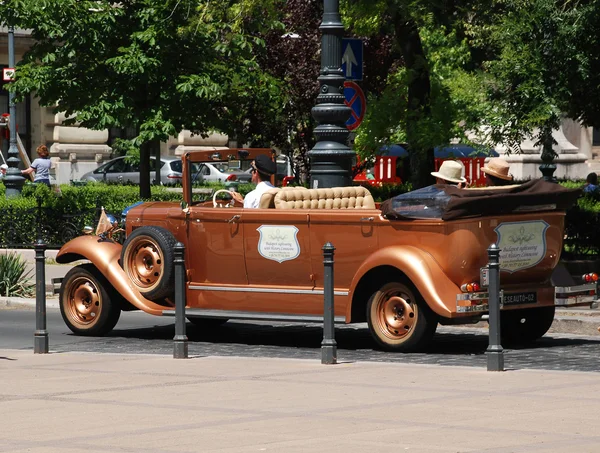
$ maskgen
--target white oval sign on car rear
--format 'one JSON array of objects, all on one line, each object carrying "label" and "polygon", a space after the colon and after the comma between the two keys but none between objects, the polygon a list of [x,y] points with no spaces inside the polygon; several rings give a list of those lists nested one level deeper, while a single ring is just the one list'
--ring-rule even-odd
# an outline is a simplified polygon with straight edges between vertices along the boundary
[{"label": "white oval sign on car rear", "polygon": [[509,222],[501,223],[495,230],[498,235],[498,240],[497,245],[500,250],[500,269],[511,273],[520,270],[532,267],[539,263],[545,256],[547,247],[546,242],[546,232],[550,225],[541,219],[537,221],[521,222]]},{"label": "white oval sign on car rear", "polygon": [[260,234],[258,245],[258,250],[261,256],[268,259],[276,261],[280,263],[288,260],[292,260],[298,257],[300,253],[300,247],[297,238],[298,228],[294,226],[268,225],[263,225],[256,229]]}]

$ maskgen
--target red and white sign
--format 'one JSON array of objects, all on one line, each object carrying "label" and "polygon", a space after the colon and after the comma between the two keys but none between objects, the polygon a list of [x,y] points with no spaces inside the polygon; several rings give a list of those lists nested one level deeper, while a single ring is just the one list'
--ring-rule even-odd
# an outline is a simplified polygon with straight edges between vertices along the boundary
[{"label": "red and white sign", "polygon": [[8,82],[12,81],[14,79],[15,75],[15,68],[3,68],[3,81]]},{"label": "red and white sign", "polygon": [[364,117],[366,110],[366,98],[361,88],[355,82],[349,81],[344,81],[344,87],[345,103],[351,110],[351,115],[346,124],[349,131],[352,131],[359,127]]}]

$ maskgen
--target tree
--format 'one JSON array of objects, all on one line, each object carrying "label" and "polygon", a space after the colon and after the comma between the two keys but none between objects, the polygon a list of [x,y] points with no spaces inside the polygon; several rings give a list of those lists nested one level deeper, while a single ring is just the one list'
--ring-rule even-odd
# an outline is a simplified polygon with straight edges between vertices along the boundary
[{"label": "tree", "polygon": [[390,142],[409,142],[413,183],[417,187],[426,183],[433,146],[442,145],[454,137],[468,141],[473,132],[479,133],[478,143],[493,147],[501,142],[514,152],[520,152],[520,142],[535,129],[539,130],[538,143],[543,145],[545,163],[553,158],[551,133],[565,114],[591,126],[600,126],[600,57],[597,50],[600,39],[597,32],[600,21],[600,2],[556,2],[552,0],[466,1],[460,3],[419,0],[408,2],[401,0],[345,0],[344,5],[345,17],[351,30],[358,34],[373,36],[384,34],[390,36],[403,57],[395,69],[391,69],[382,94],[370,95],[368,116],[359,131],[357,142],[362,153],[369,154]]},{"label": "tree", "polygon": [[18,66],[17,78],[12,87],[21,96],[31,92],[40,98],[40,105],[51,106],[73,118],[69,121],[94,130],[113,127],[136,128],[139,133],[133,143],[141,149],[140,196],[149,198],[149,149],[154,142],[165,140],[185,128],[197,133],[206,133],[212,130],[227,131],[240,131],[249,110],[259,106],[264,114],[276,116],[280,107],[280,82],[261,69],[255,56],[264,50],[264,43],[259,34],[278,26],[275,15],[277,0],[244,0],[225,2],[218,0],[125,0],[118,3],[104,0],[5,0],[0,6],[0,17],[6,18],[13,25],[31,29],[35,42]]}]

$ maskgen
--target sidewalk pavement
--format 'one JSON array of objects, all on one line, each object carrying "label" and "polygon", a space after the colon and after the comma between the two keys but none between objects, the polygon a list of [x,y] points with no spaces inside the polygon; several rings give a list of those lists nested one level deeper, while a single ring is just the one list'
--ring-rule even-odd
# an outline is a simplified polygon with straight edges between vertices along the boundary
[{"label": "sidewalk pavement", "polygon": [[449,452],[600,452],[600,435],[597,428],[600,399],[600,380],[597,373],[520,370],[494,372],[466,367],[357,362],[322,366],[318,360],[272,359],[230,357],[196,357],[185,360],[168,356],[71,353],[34,354],[24,350],[0,350],[0,373],[3,383],[0,392],[0,452],[143,452],[147,453],[202,452],[238,453],[253,452],[411,452],[416,453]]}]

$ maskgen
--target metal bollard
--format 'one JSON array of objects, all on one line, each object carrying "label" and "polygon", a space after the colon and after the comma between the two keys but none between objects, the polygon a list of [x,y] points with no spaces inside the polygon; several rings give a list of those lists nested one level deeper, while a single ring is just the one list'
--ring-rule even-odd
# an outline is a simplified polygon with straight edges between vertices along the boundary
[{"label": "metal bollard", "polygon": [[42,239],[38,239],[35,245],[36,275],[36,329],[34,333],[34,354],[45,354],[49,352],[48,334],[46,320],[46,295],[45,272],[45,255],[46,245]]},{"label": "metal bollard", "polygon": [[501,345],[500,312],[500,279],[499,260],[500,250],[494,243],[488,248],[489,266],[489,284],[488,288],[489,298],[489,344],[486,351],[487,359],[487,371],[504,371],[504,360],[503,349]]},{"label": "metal bollard", "polygon": [[185,247],[181,242],[177,242],[174,247],[175,299],[175,326],[174,347],[173,358],[179,359],[184,358],[188,358],[188,339],[186,335],[186,321],[185,312],[186,302],[185,279],[185,264],[184,255]]},{"label": "metal bollard", "polygon": [[321,346],[322,358],[322,364],[337,364],[337,344],[334,337],[334,285],[333,270],[334,260],[333,258],[335,247],[329,242],[323,246],[324,264],[324,316],[323,339]]}]

